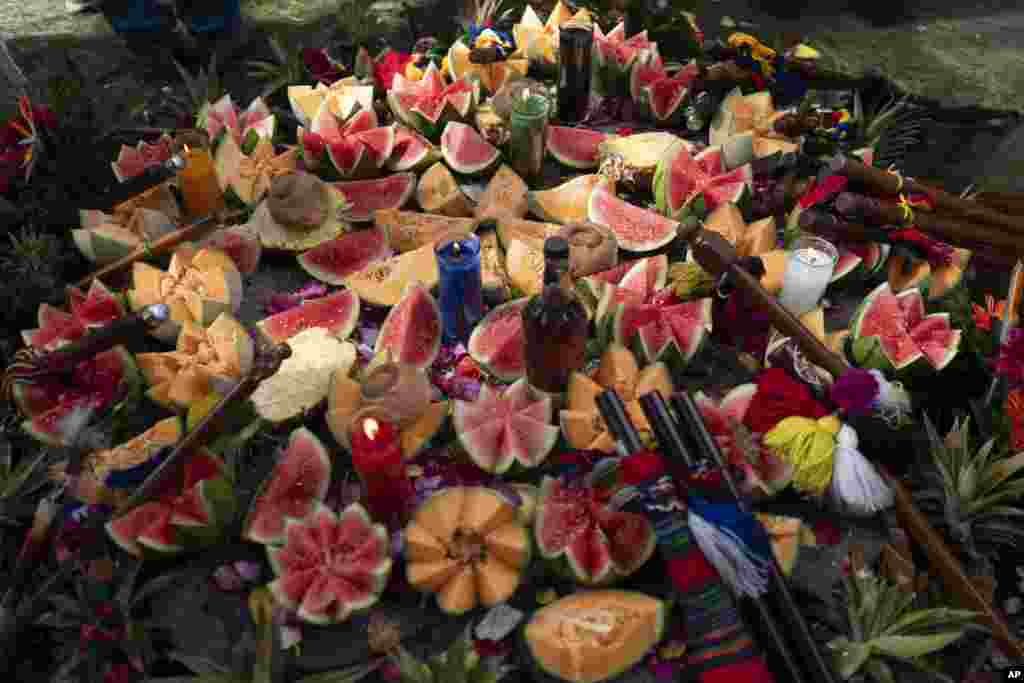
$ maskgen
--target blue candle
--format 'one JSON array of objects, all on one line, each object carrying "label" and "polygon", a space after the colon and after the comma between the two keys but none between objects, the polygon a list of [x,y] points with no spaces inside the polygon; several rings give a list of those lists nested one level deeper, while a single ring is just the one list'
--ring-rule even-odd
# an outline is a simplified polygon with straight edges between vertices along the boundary
[{"label": "blue candle", "polygon": [[480,239],[475,235],[469,234],[442,238],[436,243],[435,250],[439,274],[439,304],[445,341],[451,343],[459,341],[466,342],[472,329],[483,316],[483,306],[480,258]]}]

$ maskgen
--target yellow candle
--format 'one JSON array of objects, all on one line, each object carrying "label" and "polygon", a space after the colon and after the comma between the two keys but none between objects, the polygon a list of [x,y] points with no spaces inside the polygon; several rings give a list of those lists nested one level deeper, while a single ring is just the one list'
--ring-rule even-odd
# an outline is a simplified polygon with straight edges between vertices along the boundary
[{"label": "yellow candle", "polygon": [[187,213],[193,217],[201,217],[224,208],[224,198],[216,174],[214,161],[208,149],[204,147],[187,148],[184,154],[186,163],[185,167],[178,175],[178,184]]}]

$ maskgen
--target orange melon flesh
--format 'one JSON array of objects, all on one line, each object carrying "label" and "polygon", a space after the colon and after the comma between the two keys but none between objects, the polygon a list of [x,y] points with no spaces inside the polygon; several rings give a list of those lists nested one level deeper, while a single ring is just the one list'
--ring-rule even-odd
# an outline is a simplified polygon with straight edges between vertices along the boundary
[{"label": "orange melon flesh", "polygon": [[765,268],[765,273],[761,279],[762,286],[772,295],[778,294],[781,290],[788,257],[788,252],[780,249],[775,249],[758,255]]},{"label": "orange melon flesh", "polygon": [[548,222],[544,222],[506,216],[498,219],[498,236],[505,248],[514,240],[519,240],[538,250],[542,250],[544,240],[558,234],[562,228],[560,224]]},{"label": "orange melon flesh", "polygon": [[525,565],[530,555],[530,548],[528,535],[524,528],[517,524],[506,524],[496,529],[487,535],[484,540],[487,550],[491,554],[499,561],[512,567],[521,567]]},{"label": "orange melon flesh", "polygon": [[899,293],[909,288],[917,286],[931,274],[930,264],[924,260],[915,260],[906,271],[904,267],[907,262],[907,257],[901,254],[892,254],[889,259],[888,270],[888,280],[890,287],[894,293]]},{"label": "orange melon flesh", "polygon": [[431,404],[418,419],[400,432],[400,437],[404,459],[412,458],[440,429],[449,412],[449,405],[447,401],[438,401]]},{"label": "orange melon flesh", "polygon": [[574,372],[570,377],[567,394],[567,405],[569,409],[589,412],[598,410],[596,398],[604,389],[603,387],[582,373]]},{"label": "orange melon flesh", "polygon": [[162,353],[144,353],[135,355],[135,361],[140,371],[149,381],[151,385],[156,386],[170,383],[177,374],[178,364],[175,360]]},{"label": "orange melon flesh", "polygon": [[415,514],[415,520],[445,545],[450,545],[461,520],[465,489],[461,487],[455,487],[438,493],[426,501]]},{"label": "orange melon flesh", "polygon": [[508,165],[502,164],[487,185],[474,210],[474,215],[477,219],[492,218],[497,218],[505,216],[520,218],[526,214],[528,209],[527,195],[529,188],[522,178]]},{"label": "orange melon flesh", "polygon": [[639,397],[656,390],[661,392],[662,396],[667,399],[674,391],[674,386],[668,368],[662,363],[657,363],[647,366],[641,371],[637,379],[636,386],[635,395]]},{"label": "orange melon flesh", "polygon": [[1021,305],[1021,299],[1024,294],[1024,268],[1019,261],[1012,272],[1003,316],[1003,320],[1014,325],[1020,319]]},{"label": "orange melon flesh", "polygon": [[475,572],[476,588],[481,604],[486,607],[490,607],[505,601],[513,595],[519,584],[520,578],[520,572],[497,559],[484,557],[475,564]]},{"label": "orange melon flesh", "polygon": [[599,174],[589,174],[572,179],[552,189],[532,192],[528,196],[530,212],[544,221],[554,222],[563,224],[586,221],[588,217],[588,203],[591,194],[602,178]]},{"label": "orange melon flesh", "polygon": [[438,605],[445,612],[451,614],[461,614],[475,607],[477,603],[477,592],[474,568],[469,565],[465,565],[448,581],[443,586],[437,596]]},{"label": "orange melon flesh", "polygon": [[449,233],[469,233],[473,231],[474,221],[470,218],[454,218],[443,215],[393,209],[382,209],[374,212],[374,226],[383,229],[387,235],[391,248],[397,252],[410,251],[435,242],[438,238]]},{"label": "orange melon flesh", "polygon": [[596,590],[571,594],[537,611],[525,628],[524,634],[528,649],[538,667],[549,674],[573,683],[596,683],[616,676],[636,665],[663,636],[666,618],[665,604],[659,600],[639,592],[614,590]]},{"label": "orange melon flesh", "polygon": [[597,418],[597,414],[592,411],[570,410],[561,410],[560,415],[560,425],[566,440],[572,448],[589,449],[606,430],[601,422]]},{"label": "orange melon flesh", "polygon": [[932,299],[940,297],[944,295],[959,284],[963,277],[963,269],[959,266],[955,264],[950,264],[932,270],[928,290],[928,298]]},{"label": "orange melon flesh", "polygon": [[632,401],[635,397],[636,384],[640,373],[639,366],[633,353],[621,345],[615,344],[609,346],[602,356],[595,378],[596,382],[606,389],[614,389],[624,402]]},{"label": "orange melon flesh", "polygon": [[447,558],[431,562],[422,562],[408,563],[406,569],[407,579],[414,588],[435,592],[440,590],[454,578],[463,568],[462,564],[455,560]]},{"label": "orange melon flesh", "polygon": [[471,531],[481,536],[485,536],[491,531],[512,521],[515,517],[514,507],[506,500],[493,490],[482,487],[471,487],[466,491],[462,504],[462,512],[459,524],[461,529]]},{"label": "orange melon flesh", "polygon": [[138,262],[133,263],[132,282],[132,307],[139,308],[161,302],[160,293],[160,284],[165,274],[159,269],[146,263]]},{"label": "orange melon flesh", "polygon": [[412,521],[406,528],[404,534],[404,551],[407,558],[414,563],[425,563],[438,561],[446,559],[446,550],[443,544],[436,538],[421,526]]}]

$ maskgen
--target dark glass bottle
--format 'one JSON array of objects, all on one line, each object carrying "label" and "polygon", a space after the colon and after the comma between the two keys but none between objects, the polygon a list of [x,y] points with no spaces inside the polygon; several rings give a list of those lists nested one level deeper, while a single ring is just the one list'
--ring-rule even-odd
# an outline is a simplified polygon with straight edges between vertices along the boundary
[{"label": "dark glass bottle", "polygon": [[530,387],[557,398],[565,392],[570,374],[584,367],[588,320],[585,309],[573,290],[569,268],[569,243],[563,237],[551,237],[544,242],[544,285],[542,291],[530,299],[523,311],[524,355]]}]

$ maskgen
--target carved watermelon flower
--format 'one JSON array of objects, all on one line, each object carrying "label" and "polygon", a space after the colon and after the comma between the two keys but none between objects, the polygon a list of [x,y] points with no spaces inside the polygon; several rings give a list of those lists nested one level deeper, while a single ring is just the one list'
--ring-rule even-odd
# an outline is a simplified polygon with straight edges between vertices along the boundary
[{"label": "carved watermelon flower", "polygon": [[255,144],[256,139],[272,139],[276,129],[276,118],[271,112],[261,97],[255,98],[244,111],[240,111],[234,103],[229,93],[214,103],[204,105],[197,118],[197,127],[206,131],[211,142],[215,144],[228,133],[238,145]]},{"label": "carved watermelon flower", "polygon": [[377,58],[373,64],[373,72],[376,83],[379,87],[385,90],[391,89],[393,81],[396,75],[404,73],[407,66],[412,59],[412,54],[393,50],[388,50]]}]

